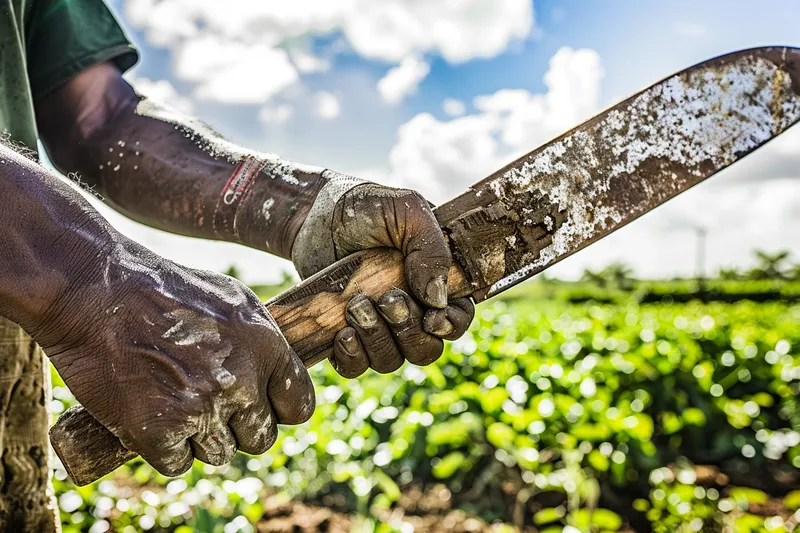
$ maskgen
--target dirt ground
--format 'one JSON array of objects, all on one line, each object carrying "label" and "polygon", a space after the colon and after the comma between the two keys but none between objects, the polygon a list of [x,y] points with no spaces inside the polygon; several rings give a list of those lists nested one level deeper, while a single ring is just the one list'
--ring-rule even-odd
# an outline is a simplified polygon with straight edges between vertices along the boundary
[{"label": "dirt ground", "polygon": [[[458,509],[452,509],[452,495],[444,485],[432,485],[423,490],[417,484],[404,489],[402,496],[392,509],[375,512],[377,521],[393,525],[396,530],[403,531],[402,524],[411,524],[415,533],[512,533],[536,533],[537,529],[532,526],[518,527],[510,524],[488,523],[480,518]],[[281,500],[277,497],[271,497],[266,501],[264,516],[257,526],[258,533],[349,533],[354,526],[358,527],[358,519],[342,511],[343,503],[328,495],[323,501],[317,504]],[[764,517],[781,516],[788,530],[800,531],[794,514],[785,506],[780,496],[772,496],[762,504],[750,503],[748,513]],[[715,467],[696,466],[698,485],[719,487],[722,496],[726,496],[732,485],[728,485],[730,480]],[[619,533],[638,533],[629,527],[621,529]]]}]

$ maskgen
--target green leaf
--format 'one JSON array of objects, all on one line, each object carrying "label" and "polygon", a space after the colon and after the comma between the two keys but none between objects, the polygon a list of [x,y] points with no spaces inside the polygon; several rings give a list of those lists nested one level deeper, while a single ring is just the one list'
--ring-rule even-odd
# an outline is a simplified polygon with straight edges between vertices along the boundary
[{"label": "green leaf", "polygon": [[373,472],[373,474],[377,485],[384,495],[392,501],[398,501],[401,495],[401,492],[397,484],[385,473],[381,470],[377,470]]},{"label": "green leaf", "polygon": [[785,496],[783,501],[785,506],[792,511],[797,511],[800,507],[800,490],[796,490],[791,492],[790,492]]},{"label": "green leaf", "polygon": [[616,513],[608,509],[598,508],[591,512],[586,509],[579,509],[577,516],[577,522],[587,528],[592,525],[604,530],[611,531],[618,531],[622,525],[622,518]]},{"label": "green leaf", "polygon": [[534,523],[540,526],[559,520],[565,516],[565,509],[560,506],[553,508],[546,508],[534,514],[533,519]]},{"label": "green leaf", "polygon": [[432,472],[435,477],[439,479],[450,479],[465,463],[466,458],[462,452],[452,452],[441,459],[441,461],[433,467]]},{"label": "green leaf", "polygon": [[751,503],[753,504],[762,505],[766,503],[768,499],[768,495],[764,491],[746,487],[735,487],[730,490],[730,496],[738,502],[746,506],[746,505]]},{"label": "green leaf", "polygon": [[597,450],[592,450],[587,457],[588,462],[596,471],[601,472],[606,472],[609,468],[610,464],[610,460],[604,455]]},{"label": "green leaf", "polygon": [[505,424],[498,422],[488,426],[486,433],[486,438],[490,443],[499,448],[507,448],[513,445],[516,433],[512,428]]},{"label": "green leaf", "polygon": [[684,410],[682,414],[682,418],[687,425],[692,425],[700,427],[704,426],[707,422],[705,414],[700,408],[691,407]]},{"label": "green leaf", "polygon": [[500,411],[503,403],[508,398],[508,394],[504,388],[496,387],[485,393],[481,400],[481,404],[483,411],[490,414]]}]

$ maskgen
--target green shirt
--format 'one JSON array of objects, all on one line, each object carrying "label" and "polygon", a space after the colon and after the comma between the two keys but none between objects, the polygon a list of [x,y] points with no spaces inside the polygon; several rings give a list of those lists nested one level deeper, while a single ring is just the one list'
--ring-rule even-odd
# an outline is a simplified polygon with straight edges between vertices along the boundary
[{"label": "green shirt", "polygon": [[36,150],[37,134],[33,102],[51,92],[83,70],[96,63],[113,60],[122,71],[126,70],[136,63],[138,56],[112,14],[102,0],[0,0],[0,136],[25,145],[29,149]]}]

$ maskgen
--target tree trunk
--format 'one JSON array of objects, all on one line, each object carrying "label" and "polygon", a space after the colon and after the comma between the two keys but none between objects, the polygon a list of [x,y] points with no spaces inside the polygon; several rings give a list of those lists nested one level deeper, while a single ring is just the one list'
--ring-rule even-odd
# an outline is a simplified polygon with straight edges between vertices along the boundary
[{"label": "tree trunk", "polygon": [[48,368],[45,364],[42,351],[20,327],[0,317],[0,533],[48,533],[58,531],[57,509],[50,479],[50,468],[48,438],[49,406],[50,392]]}]

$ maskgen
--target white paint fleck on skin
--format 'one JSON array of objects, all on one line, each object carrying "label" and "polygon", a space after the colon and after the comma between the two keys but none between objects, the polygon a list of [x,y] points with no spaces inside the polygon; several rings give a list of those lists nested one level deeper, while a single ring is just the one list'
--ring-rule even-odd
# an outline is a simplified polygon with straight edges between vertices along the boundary
[{"label": "white paint fleck on skin", "polygon": [[220,385],[223,390],[230,389],[236,382],[236,377],[226,369],[223,367],[218,367],[214,372],[214,378]]},{"label": "white paint fleck on skin", "polygon": [[266,222],[269,222],[271,215],[270,210],[276,201],[272,198],[269,198],[263,203],[261,211],[263,217]]},{"label": "white paint fleck on skin", "polygon": [[292,383],[290,378],[287,378],[285,382],[285,389],[287,390],[291,387],[291,383]]},{"label": "white paint fleck on skin", "polygon": [[153,280],[156,284],[158,289],[163,292],[164,288],[164,282],[162,277],[157,271],[146,264],[138,257],[129,253],[123,244],[117,244],[112,252],[108,257],[104,274],[104,280],[107,286],[111,283],[110,273],[112,265],[119,266],[121,271],[119,275],[124,278],[131,272],[135,272],[146,276]]},{"label": "white paint fleck on skin", "polygon": [[171,328],[166,331],[162,336],[162,338],[169,338],[179,331],[183,326],[183,321],[179,321]]},{"label": "white paint fleck on skin", "polygon": [[[661,203],[692,182],[690,174],[701,178],[708,173],[702,168],[721,168],[762,144],[800,119],[800,99],[794,93],[790,77],[771,62],[755,56],[742,58],[724,65],[675,76],[649,89],[634,99],[625,113],[615,110],[589,128],[572,134],[536,153],[487,185],[498,198],[513,205],[515,200],[529,197],[548,198],[555,210],[565,213],[567,220],[553,233],[551,245],[519,262],[527,265],[492,285],[488,297],[559,260],[584,244]],[[615,191],[634,191],[648,201],[615,202],[606,194],[612,186]],[[668,169],[679,165],[689,171],[679,175]],[[544,220],[549,229],[554,221]]]},{"label": "white paint fleck on skin", "polygon": [[221,340],[216,321],[213,317],[203,316],[191,309],[178,309],[165,314],[165,318],[175,321],[173,326],[162,335],[162,338],[172,340],[177,346],[187,346],[205,343],[214,345],[218,345]]}]

